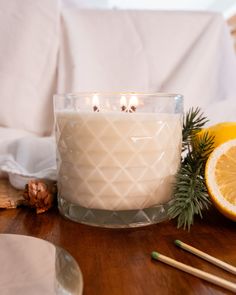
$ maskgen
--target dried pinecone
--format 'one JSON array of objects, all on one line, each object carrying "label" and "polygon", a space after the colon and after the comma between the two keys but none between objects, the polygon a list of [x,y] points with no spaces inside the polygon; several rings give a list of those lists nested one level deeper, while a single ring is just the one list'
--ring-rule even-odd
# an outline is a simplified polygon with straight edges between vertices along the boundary
[{"label": "dried pinecone", "polygon": [[35,179],[37,180],[31,180],[26,186],[23,195],[28,205],[33,208],[36,208],[36,213],[42,213],[46,211],[54,205],[56,199],[57,189],[56,183],[55,181],[43,180]]}]

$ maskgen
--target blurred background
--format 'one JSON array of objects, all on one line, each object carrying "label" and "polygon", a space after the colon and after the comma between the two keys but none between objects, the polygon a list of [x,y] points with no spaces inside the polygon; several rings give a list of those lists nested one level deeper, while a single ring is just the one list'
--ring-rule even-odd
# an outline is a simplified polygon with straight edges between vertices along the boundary
[{"label": "blurred background", "polygon": [[235,120],[236,102],[236,0],[83,0],[10,0],[0,2],[0,127],[24,130],[41,136],[50,135],[53,131],[53,94],[85,91],[116,91],[171,92],[183,94],[185,98],[185,110],[197,105],[206,111],[212,123],[228,120]]},{"label": "blurred background", "polygon": [[117,0],[64,0],[64,5],[68,5],[75,6],[83,8],[92,9],[138,9],[161,10],[170,10],[207,11],[217,12],[222,13],[227,22],[230,27],[231,32],[235,42],[233,43],[236,51],[236,0],[183,0],[179,1],[173,0]]}]

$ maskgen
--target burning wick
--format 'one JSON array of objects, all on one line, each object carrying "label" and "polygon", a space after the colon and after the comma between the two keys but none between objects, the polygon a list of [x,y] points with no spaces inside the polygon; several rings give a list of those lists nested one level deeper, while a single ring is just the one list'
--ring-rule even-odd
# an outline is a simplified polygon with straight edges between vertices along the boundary
[{"label": "burning wick", "polygon": [[125,96],[121,96],[120,102],[121,110],[122,112],[126,111],[127,107],[127,101]]},{"label": "burning wick", "polygon": [[92,101],[93,107],[93,111],[95,112],[99,112],[99,100],[98,95],[95,94],[93,97]]},{"label": "burning wick", "polygon": [[131,96],[129,104],[129,107],[128,112],[132,112],[131,113],[136,111],[137,106],[138,104],[138,100],[136,96]]},{"label": "burning wick", "polygon": [[99,112],[99,110],[97,106],[93,106],[93,111],[95,112]]}]

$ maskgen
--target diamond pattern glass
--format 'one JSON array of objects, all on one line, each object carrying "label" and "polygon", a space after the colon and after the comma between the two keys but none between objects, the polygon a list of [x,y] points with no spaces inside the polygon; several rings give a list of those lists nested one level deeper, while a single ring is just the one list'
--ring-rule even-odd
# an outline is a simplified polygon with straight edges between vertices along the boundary
[{"label": "diamond pattern glass", "polygon": [[[62,214],[73,220],[98,226],[113,227],[124,227],[145,225],[159,222],[166,218],[166,211],[172,196],[172,191],[176,173],[180,163],[182,126],[181,122],[182,102],[182,97],[175,95],[155,94],[151,95],[137,94],[139,104],[135,113],[125,112],[114,109],[115,102],[119,101],[120,94],[98,95],[100,102],[100,112],[93,112],[92,105],[92,98],[88,104],[90,108],[78,107],[85,98],[84,93],[70,97],[55,97],[56,132],[57,144],[59,202],[59,208]],[[160,105],[159,109],[155,110],[155,105]],[[148,103],[149,109],[144,105]]]}]

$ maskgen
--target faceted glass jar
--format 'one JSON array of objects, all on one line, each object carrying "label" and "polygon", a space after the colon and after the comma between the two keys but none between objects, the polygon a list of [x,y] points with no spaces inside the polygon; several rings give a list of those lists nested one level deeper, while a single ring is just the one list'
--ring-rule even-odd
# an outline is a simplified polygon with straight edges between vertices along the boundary
[{"label": "faceted glass jar", "polygon": [[180,165],[182,138],[182,123],[183,101],[182,95],[158,93],[149,94],[139,93],[76,93],[77,94],[54,95],[54,104],[57,150],[58,184],[58,203],[61,214],[75,221],[97,226],[110,227],[136,227],[155,223],[165,220],[172,196],[176,173]]}]

